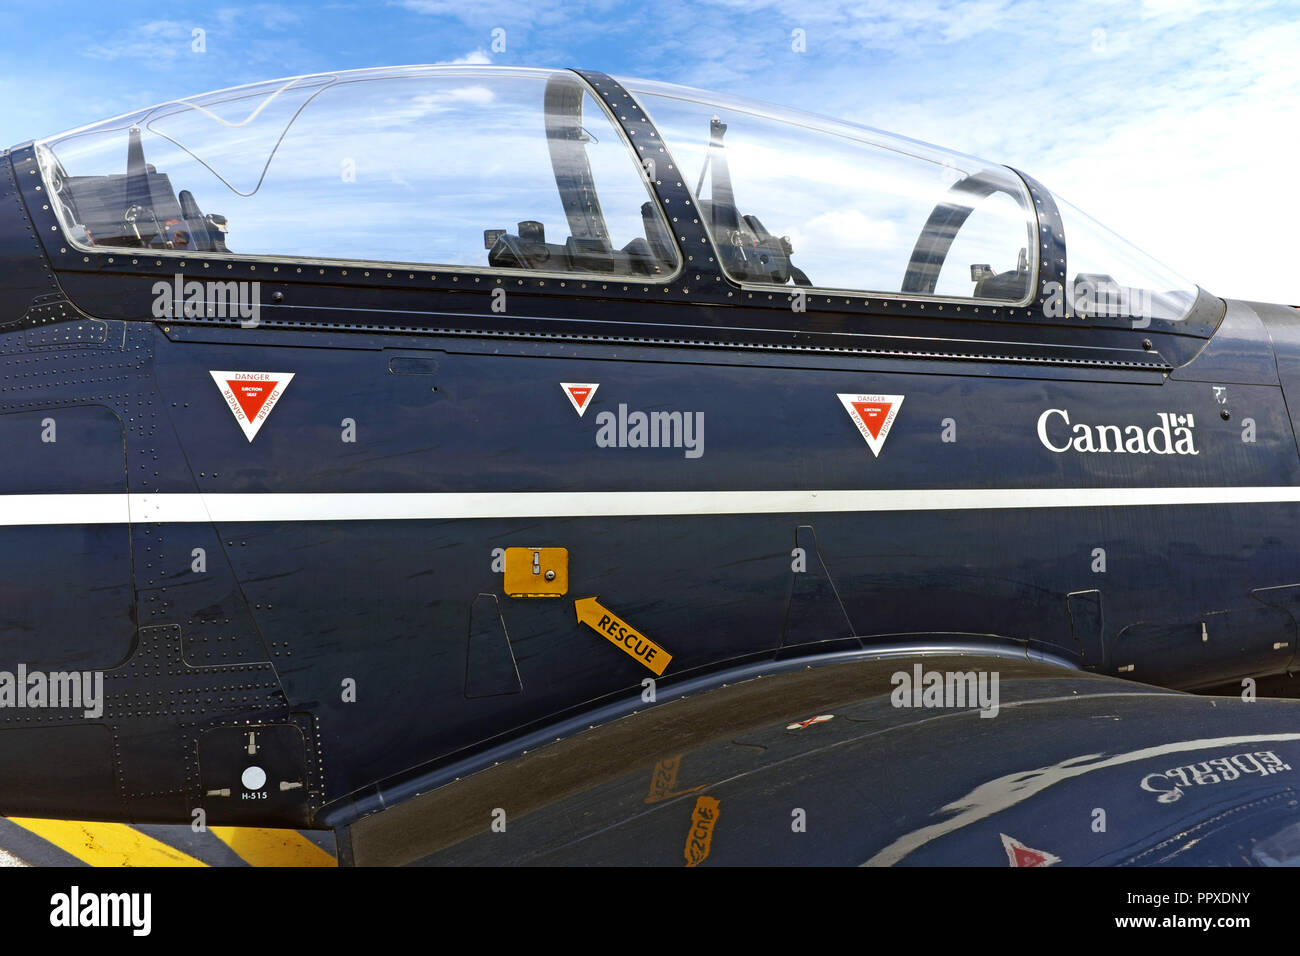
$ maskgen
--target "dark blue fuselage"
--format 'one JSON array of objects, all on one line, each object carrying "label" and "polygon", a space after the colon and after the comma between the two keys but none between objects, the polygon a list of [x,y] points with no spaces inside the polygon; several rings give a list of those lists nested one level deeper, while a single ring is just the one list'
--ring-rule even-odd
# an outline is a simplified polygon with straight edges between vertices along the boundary
[{"label": "dark blue fuselage", "polygon": [[[40,190],[31,148],[0,159],[0,483],[0,668],[104,670],[107,695],[102,717],[0,710],[0,810],[11,813],[186,822],[200,805],[212,821],[318,825],[324,811],[529,730],[644,691],[645,667],[575,620],[573,599],[593,596],[673,655],[661,685],[766,660],[889,643],[1000,643],[1169,688],[1195,688],[1286,671],[1295,661],[1300,590],[1300,459],[1287,401],[1300,401],[1300,315],[1290,308],[1202,299],[1190,320],[1143,329],[1005,314],[905,313],[906,305],[812,296],[804,313],[697,264],[670,289],[625,282],[518,280],[506,314],[493,311],[490,276],[269,264],[82,252],[63,243]],[[267,307],[257,328],[201,317],[153,318],[153,288],[178,273],[258,282]],[[514,546],[568,548],[570,591],[560,600],[506,597],[496,551]],[[293,374],[251,442],[212,378],[215,370]],[[903,397],[878,454],[865,442],[839,395]],[[263,798],[245,800],[236,785],[253,731],[273,782]],[[599,383],[580,416],[560,383]],[[637,416],[692,425],[648,439]],[[52,750],[66,756],[53,771],[31,755]]]}]

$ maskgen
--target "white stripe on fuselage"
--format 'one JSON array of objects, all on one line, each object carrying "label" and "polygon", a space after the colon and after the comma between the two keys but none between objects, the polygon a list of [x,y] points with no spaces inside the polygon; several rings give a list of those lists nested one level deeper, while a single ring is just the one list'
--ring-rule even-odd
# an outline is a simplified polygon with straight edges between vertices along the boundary
[{"label": "white stripe on fuselage", "polygon": [[0,526],[148,523],[418,520],[567,517],[848,513],[1134,507],[1300,503],[1300,487],[1171,487],[1153,488],[824,490],[742,491],[640,491],[409,493],[73,494],[0,495]]}]

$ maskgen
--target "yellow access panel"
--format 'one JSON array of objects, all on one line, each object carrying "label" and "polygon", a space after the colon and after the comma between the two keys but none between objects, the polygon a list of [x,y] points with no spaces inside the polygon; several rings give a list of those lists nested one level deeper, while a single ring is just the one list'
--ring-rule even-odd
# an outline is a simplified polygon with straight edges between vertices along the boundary
[{"label": "yellow access panel", "polygon": [[504,579],[505,594],[513,598],[543,598],[564,596],[568,590],[568,553],[566,548],[556,547],[512,547],[505,550]]}]

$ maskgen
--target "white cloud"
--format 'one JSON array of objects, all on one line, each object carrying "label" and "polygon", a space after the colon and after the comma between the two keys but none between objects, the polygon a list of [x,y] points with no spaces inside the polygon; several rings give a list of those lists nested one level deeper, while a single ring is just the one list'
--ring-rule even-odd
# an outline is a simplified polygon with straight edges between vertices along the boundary
[{"label": "white cloud", "polygon": [[486,65],[492,63],[492,58],[485,50],[479,48],[469,52],[466,54],[448,61],[439,61],[451,65]]},{"label": "white cloud", "polygon": [[[764,99],[876,126],[1013,165],[1045,182],[1139,246],[1220,294],[1300,302],[1291,223],[1300,221],[1300,192],[1292,184],[1300,130],[1300,25],[1287,5],[1266,0],[1096,0],[1087,4],[1012,0],[662,0],[652,7],[626,0],[482,0],[392,0],[385,23],[407,33],[392,45],[393,57],[477,65],[494,61],[598,67]],[[243,7],[222,0],[193,19],[178,13],[65,39],[85,52],[80,68],[32,87],[17,70],[2,84],[11,91],[4,120],[18,140],[222,83],[188,66],[192,26],[208,28],[209,57],[239,64],[239,81],[330,68],[328,28],[286,2]],[[490,29],[505,28],[508,53],[490,52]],[[433,41],[436,54],[411,56],[410,40]],[[791,30],[805,30],[807,51],[792,50]]]},{"label": "white cloud", "polygon": [[[1217,294],[1300,304],[1300,270],[1295,268],[1294,222],[1300,221],[1300,189],[1291,185],[1300,139],[1300,29],[1278,4],[1151,1],[1140,7],[1118,1],[1074,6],[996,0],[960,5],[930,0],[908,5],[830,0],[718,0],[693,9],[695,29],[661,51],[687,65],[686,81],[763,98],[897,132],[1013,165],[1057,190],[1116,232]],[[773,21],[770,31],[719,32],[743,7]],[[807,30],[808,53],[790,54],[788,30],[797,25]]]},{"label": "white cloud", "polygon": [[107,60],[129,59],[133,61],[149,63],[172,63],[182,55],[190,55],[195,25],[172,20],[158,20],[143,23],[133,27],[118,31],[109,41],[89,46],[85,51],[85,55],[94,59]]},{"label": "white cloud", "polygon": [[477,0],[473,3],[466,3],[461,0],[398,0],[394,5],[413,13],[436,18],[451,19],[478,26],[487,25],[505,28],[530,26],[539,23],[557,24],[582,12],[585,5],[578,5],[577,11],[565,11],[564,0],[530,0],[523,2],[516,0]]}]

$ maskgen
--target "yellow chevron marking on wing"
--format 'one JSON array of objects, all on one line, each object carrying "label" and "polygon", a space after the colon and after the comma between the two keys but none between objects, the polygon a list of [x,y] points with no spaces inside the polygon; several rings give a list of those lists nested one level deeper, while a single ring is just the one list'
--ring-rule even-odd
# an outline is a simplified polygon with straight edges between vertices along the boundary
[{"label": "yellow chevron marking on wing", "polygon": [[208,864],[124,824],[93,822],[63,821],[32,818],[9,817],[10,820],[88,864],[99,867],[134,866],[179,866],[200,867]]},{"label": "yellow chevron marking on wing", "polygon": [[338,864],[334,857],[295,830],[240,827],[221,827],[215,826],[208,829],[238,855],[252,866],[263,867],[334,867]]}]

